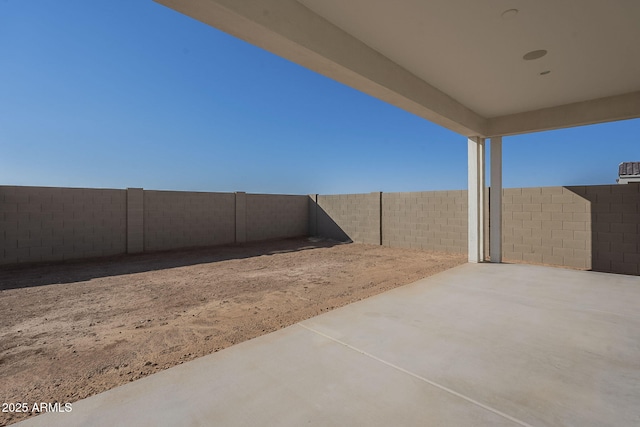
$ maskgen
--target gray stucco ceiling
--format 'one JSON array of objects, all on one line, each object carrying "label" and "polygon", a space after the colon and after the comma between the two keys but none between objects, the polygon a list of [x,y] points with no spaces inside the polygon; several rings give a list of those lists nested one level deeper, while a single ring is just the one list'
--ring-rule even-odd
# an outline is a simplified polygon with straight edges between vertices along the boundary
[{"label": "gray stucco ceiling", "polygon": [[[298,0],[310,9],[406,69],[484,117],[489,118],[604,97],[640,91],[640,0],[538,0],[534,1],[512,0]],[[539,59],[526,61],[522,58],[528,51],[545,49],[548,54]]]}]

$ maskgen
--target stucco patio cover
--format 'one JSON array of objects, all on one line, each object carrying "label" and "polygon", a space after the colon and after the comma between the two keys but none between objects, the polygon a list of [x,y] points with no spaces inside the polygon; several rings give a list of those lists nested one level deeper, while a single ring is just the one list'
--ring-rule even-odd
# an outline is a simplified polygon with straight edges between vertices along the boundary
[{"label": "stucco patio cover", "polygon": [[[290,60],[464,135],[486,138],[640,117],[640,2],[633,0],[544,0],[529,2],[509,0],[396,0],[155,0],[167,6]],[[526,54],[539,50],[547,51],[545,55],[536,59],[524,59]]]}]

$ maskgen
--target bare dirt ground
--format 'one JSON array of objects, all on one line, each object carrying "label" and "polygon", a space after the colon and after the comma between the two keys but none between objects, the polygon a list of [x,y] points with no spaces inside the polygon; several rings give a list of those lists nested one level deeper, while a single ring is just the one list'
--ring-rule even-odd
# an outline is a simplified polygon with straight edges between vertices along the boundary
[{"label": "bare dirt ground", "polygon": [[[378,246],[295,239],[263,243],[131,256],[81,262],[0,269],[0,402],[72,402],[295,323],[321,313],[411,282],[464,263],[466,256]],[[0,413],[0,426],[16,422],[30,415]]]}]

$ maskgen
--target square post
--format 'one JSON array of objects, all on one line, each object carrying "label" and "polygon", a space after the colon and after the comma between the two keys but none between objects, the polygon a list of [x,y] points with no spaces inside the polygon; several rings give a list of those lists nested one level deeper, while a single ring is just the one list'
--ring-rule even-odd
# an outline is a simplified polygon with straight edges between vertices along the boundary
[{"label": "square post", "polygon": [[490,257],[492,263],[502,263],[502,137],[493,137],[490,141],[491,146],[490,159],[491,186],[490,199]]},{"label": "square post", "polygon": [[484,172],[485,166],[484,138],[478,137],[470,137],[468,140],[468,258],[469,262],[476,263],[484,261],[484,213],[483,215],[485,192]]},{"label": "square post", "polygon": [[144,252],[144,192],[142,188],[127,188],[126,193],[127,200],[126,209],[126,229],[127,233],[126,238],[127,246],[126,246],[128,254]]},{"label": "square post", "polygon": [[247,243],[247,217],[246,213],[247,209],[247,196],[245,192],[235,192],[235,243],[238,244]]}]

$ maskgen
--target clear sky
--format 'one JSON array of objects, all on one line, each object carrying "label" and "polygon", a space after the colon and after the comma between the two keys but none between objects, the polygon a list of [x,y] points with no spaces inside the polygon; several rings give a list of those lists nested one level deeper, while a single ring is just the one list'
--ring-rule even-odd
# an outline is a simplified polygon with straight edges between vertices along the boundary
[{"label": "clear sky", "polygon": [[[0,185],[20,185],[218,191],[236,191],[301,194],[466,189],[466,138],[239,40],[149,0],[0,0]],[[623,161],[640,161],[640,119],[504,138],[504,187],[520,187],[616,183],[617,165]]]}]

